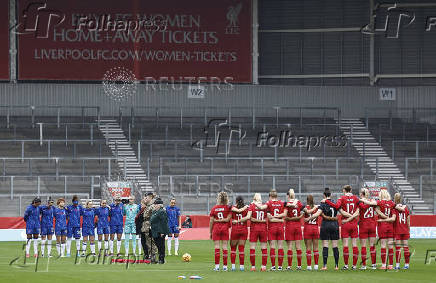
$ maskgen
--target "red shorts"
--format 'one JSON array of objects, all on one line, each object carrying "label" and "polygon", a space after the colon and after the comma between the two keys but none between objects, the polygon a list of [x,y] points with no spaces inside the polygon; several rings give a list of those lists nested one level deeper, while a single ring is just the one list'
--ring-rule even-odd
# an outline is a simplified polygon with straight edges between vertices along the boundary
[{"label": "red shorts", "polygon": [[248,232],[248,231],[247,227],[242,228],[238,228],[232,227],[231,234],[231,240],[247,240]]},{"label": "red shorts", "polygon": [[283,226],[269,226],[268,229],[268,240],[284,240],[284,233]]},{"label": "red shorts", "polygon": [[305,225],[304,228],[304,239],[319,239],[320,235],[319,234],[319,230],[317,225]]},{"label": "red shorts", "polygon": [[265,243],[266,241],[267,243],[267,231],[265,230],[250,230],[250,237],[249,241],[252,242],[256,243],[257,241]]},{"label": "red shorts", "polygon": [[409,232],[408,234],[395,234],[395,239],[398,240],[409,240],[410,236]]},{"label": "red shorts", "polygon": [[359,226],[359,237],[360,239],[375,238],[376,236],[376,224],[362,224],[360,225]]},{"label": "red shorts", "polygon": [[288,225],[285,226],[285,240],[288,241],[294,241],[301,240],[303,239],[302,235],[302,231],[300,223],[297,224],[299,225],[294,224]]},{"label": "red shorts", "polygon": [[394,233],[393,226],[391,225],[379,225],[378,228],[378,235],[380,239],[385,239],[394,238]]},{"label": "red shorts", "polygon": [[358,228],[357,223],[353,222],[355,223],[346,223],[341,225],[341,238],[358,238]]},{"label": "red shorts", "polygon": [[229,239],[229,230],[227,225],[224,229],[224,227],[214,227],[212,233],[212,240],[215,241],[221,240],[226,241],[230,240]]}]

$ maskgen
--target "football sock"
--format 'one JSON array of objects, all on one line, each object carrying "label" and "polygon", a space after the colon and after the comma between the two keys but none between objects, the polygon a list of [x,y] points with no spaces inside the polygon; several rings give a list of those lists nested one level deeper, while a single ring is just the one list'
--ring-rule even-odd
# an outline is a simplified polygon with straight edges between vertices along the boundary
[{"label": "football sock", "polygon": [[404,248],[404,254],[405,262],[408,266],[410,259],[410,253],[409,248],[410,247],[406,246]]},{"label": "football sock", "polygon": [[45,250],[45,248],[46,240],[41,240],[41,252],[42,256],[44,256]]},{"label": "football sock", "polygon": [[72,240],[71,238],[67,238],[66,245],[67,254],[70,254],[71,248],[71,244]]},{"label": "football sock", "polygon": [[119,240],[117,242],[117,254],[121,252],[121,246],[122,242],[123,241]]},{"label": "football sock", "polygon": [[66,245],[67,244],[63,243],[61,245],[61,256],[64,256],[65,255],[65,251]]},{"label": "football sock", "polygon": [[267,249],[261,249],[262,255],[262,266],[266,266],[267,262],[268,255],[267,254]]},{"label": "football sock", "polygon": [[47,255],[49,256],[51,255],[52,241],[53,240],[47,240]]},{"label": "football sock", "polygon": [[61,253],[61,246],[60,248],[61,244],[60,243],[56,243],[56,250],[59,256]]},{"label": "football sock", "polygon": [[215,258],[215,265],[219,265],[220,261],[220,249],[215,249],[215,256],[214,254]]},{"label": "football sock", "polygon": [[288,265],[288,266],[292,266],[293,257],[293,253],[292,249],[290,249],[287,251]]},{"label": "football sock", "polygon": [[239,257],[239,261],[240,265],[242,265],[243,267],[245,259],[245,255],[244,251],[245,247],[244,245],[239,245],[238,247]]},{"label": "football sock", "polygon": [[400,246],[396,246],[396,255],[395,253],[396,257],[396,263],[399,265],[401,257],[401,248]]},{"label": "football sock", "polygon": [[95,243],[90,243],[90,245],[91,253],[95,254]]},{"label": "football sock", "polygon": [[372,264],[376,264],[376,251],[375,246],[371,246],[370,249],[371,260]]},{"label": "football sock", "polygon": [[275,260],[276,254],[275,249],[271,248],[270,249],[270,255],[271,265],[274,267],[276,265]]},{"label": "football sock", "polygon": [[255,253],[255,249],[250,249],[250,260],[251,266],[253,266],[254,268],[255,264],[256,255]]},{"label": "football sock", "polygon": [[278,249],[278,266],[282,267],[283,263],[284,255],[284,250],[282,249]]},{"label": "football sock", "polygon": [[26,246],[26,254],[29,254],[30,253],[30,249],[32,241],[32,239],[27,239]]},{"label": "football sock", "polygon": [[142,240],[138,239],[134,241],[137,241],[138,250],[138,254],[141,254],[142,252],[142,246],[140,241]]},{"label": "football sock", "polygon": [[98,251],[100,251],[102,246],[102,241],[99,241],[97,242],[98,246]]},{"label": "football sock", "polygon": [[323,257],[323,265],[326,266],[327,266],[328,258],[328,247],[323,247],[322,255]]},{"label": "football sock", "polygon": [[297,253],[297,263],[299,267],[301,267],[302,259],[302,251],[301,249],[296,251]]},{"label": "football sock", "polygon": [[367,248],[365,247],[361,247],[361,253],[362,265],[365,266],[366,266],[367,254]]},{"label": "football sock", "polygon": [[389,265],[393,265],[394,251],[394,249],[393,248],[389,248],[388,250],[389,264]]},{"label": "football sock", "polygon": [[113,240],[109,240],[109,253],[112,254],[113,254]]},{"label": "football sock", "polygon": [[338,247],[334,247],[336,248],[333,248],[333,252],[335,261],[335,266],[338,266],[339,262],[339,252]]},{"label": "football sock", "polygon": [[306,254],[307,266],[311,266],[311,258],[312,260],[311,250],[306,250]]},{"label": "football sock", "polygon": [[76,251],[79,252],[80,250],[80,239],[75,239],[76,245]]},{"label": "football sock", "polygon": [[104,241],[104,249],[107,250],[108,250],[109,246],[109,241]]},{"label": "football sock", "polygon": [[227,266],[228,257],[228,253],[227,249],[225,250],[223,250],[223,266]]},{"label": "football sock", "polygon": [[34,239],[34,254],[38,254],[38,250],[39,238],[38,239]]},{"label": "football sock", "polygon": [[172,237],[168,237],[167,242],[168,253],[171,253],[171,247],[172,241]]},{"label": "football sock", "polygon": [[125,238],[124,242],[125,246],[125,254],[128,254],[129,252],[129,241],[130,241],[129,239],[131,234],[125,234]]},{"label": "football sock", "polygon": [[386,265],[386,248],[381,248],[381,257],[382,265]]},{"label": "football sock", "polygon": [[231,263],[234,264],[235,264],[236,258],[236,248],[238,247],[234,246],[231,246]]},{"label": "football sock", "polygon": [[359,252],[357,245],[356,247],[353,247],[353,266],[356,266],[358,260]]},{"label": "football sock", "polygon": [[347,267],[349,260],[349,248],[347,247],[343,247],[343,257],[344,263]]},{"label": "football sock", "polygon": [[174,239],[175,253],[178,253],[179,245],[179,241],[178,237],[175,237]]},{"label": "football sock", "polygon": [[318,250],[314,250],[313,253],[314,257],[314,261],[315,265],[318,265],[319,259],[319,252]]},{"label": "football sock", "polygon": [[133,253],[136,254],[136,249],[137,247],[136,242],[137,244],[136,240],[136,236],[135,234],[131,234],[132,241],[132,245]]},{"label": "football sock", "polygon": [[87,249],[87,242],[82,242],[82,251],[80,252],[85,253]]}]

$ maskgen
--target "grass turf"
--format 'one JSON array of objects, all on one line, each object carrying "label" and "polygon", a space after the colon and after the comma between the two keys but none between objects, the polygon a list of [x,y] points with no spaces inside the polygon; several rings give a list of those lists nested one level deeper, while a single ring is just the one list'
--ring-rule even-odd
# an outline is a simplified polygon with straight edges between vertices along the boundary
[{"label": "grass turf", "polygon": [[[213,245],[212,241],[181,241],[180,246],[179,256],[167,256],[165,265],[131,264],[127,268],[126,264],[109,264],[107,259],[104,265],[101,258],[98,264],[86,262],[84,258],[78,259],[74,257],[68,258],[56,258],[55,246],[53,244],[53,256],[48,263],[48,258],[40,258],[36,266],[34,257],[27,260],[25,265],[24,260],[23,243],[17,242],[0,242],[0,282],[79,282],[177,282],[180,275],[186,276],[188,281],[190,275],[198,275],[208,282],[246,282],[255,280],[259,282],[266,281],[283,282],[293,280],[308,282],[341,282],[350,281],[354,283],[361,282],[435,282],[436,263],[433,259],[432,264],[425,264],[427,250],[436,248],[436,240],[411,240],[409,245],[412,253],[410,269],[397,271],[368,270],[364,271],[337,271],[333,270],[334,261],[331,248],[329,250],[329,271],[295,271],[296,260],[294,251],[294,271],[258,272],[252,272],[248,271],[250,267],[248,245],[246,247],[245,272],[214,272]],[[186,252],[192,254],[192,262],[182,262],[181,255]],[[256,263],[258,271],[260,268],[260,251],[258,246]],[[303,247],[303,270],[307,264]],[[342,249],[340,246],[340,268],[343,264],[342,257]],[[380,252],[378,246],[377,255],[377,262],[380,263]],[[322,257],[320,253],[320,267],[322,263]],[[238,257],[235,265],[239,266]],[[72,250],[76,247],[73,241]],[[14,258],[18,258],[15,262],[11,263]],[[284,266],[288,263],[285,257]]]}]

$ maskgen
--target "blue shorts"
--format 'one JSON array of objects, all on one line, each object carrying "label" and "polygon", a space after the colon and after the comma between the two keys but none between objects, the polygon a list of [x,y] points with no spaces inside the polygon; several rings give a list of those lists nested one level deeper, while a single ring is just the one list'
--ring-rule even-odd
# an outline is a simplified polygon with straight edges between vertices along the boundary
[{"label": "blue shorts", "polygon": [[81,237],[80,232],[80,227],[67,227],[67,238],[71,238],[74,237],[75,239],[79,239]]},{"label": "blue shorts", "polygon": [[95,236],[95,231],[94,227],[89,227],[83,226],[82,229],[82,235],[83,237],[88,236]]},{"label": "blue shorts", "polygon": [[67,234],[67,228],[65,227],[59,228],[61,227],[55,227],[55,232],[56,236],[66,236]]},{"label": "blue shorts", "polygon": [[51,226],[49,225],[42,225],[41,228],[41,235],[52,235],[54,234],[54,230],[52,224]]},{"label": "blue shorts", "polygon": [[30,226],[31,225],[27,226],[26,227],[26,233],[27,235],[32,234],[38,234],[39,236],[40,232],[40,227]]},{"label": "blue shorts", "polygon": [[121,225],[111,225],[110,228],[110,234],[122,234],[123,232],[123,226]]},{"label": "blue shorts", "polygon": [[102,226],[97,226],[97,234],[99,235],[106,234],[110,234],[110,231],[109,226],[105,226],[101,227]]},{"label": "blue shorts", "polygon": [[177,226],[172,226],[174,227],[169,227],[170,234],[179,234],[180,231],[179,230]]},{"label": "blue shorts", "polygon": [[124,233],[127,234],[136,234],[136,227],[135,223],[126,223],[124,229]]}]

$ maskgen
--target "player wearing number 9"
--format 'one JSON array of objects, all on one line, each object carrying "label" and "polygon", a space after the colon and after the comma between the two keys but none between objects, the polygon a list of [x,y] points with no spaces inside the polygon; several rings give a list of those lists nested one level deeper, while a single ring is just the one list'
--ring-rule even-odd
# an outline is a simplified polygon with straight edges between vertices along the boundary
[{"label": "player wearing number 9", "polygon": [[219,272],[220,266],[220,251],[222,248],[223,256],[223,271],[227,271],[227,260],[228,256],[227,245],[229,238],[229,224],[231,216],[231,209],[228,204],[228,196],[226,192],[219,192],[217,196],[217,204],[212,209],[210,213],[210,238],[214,241],[215,255],[215,266],[214,270]]}]

